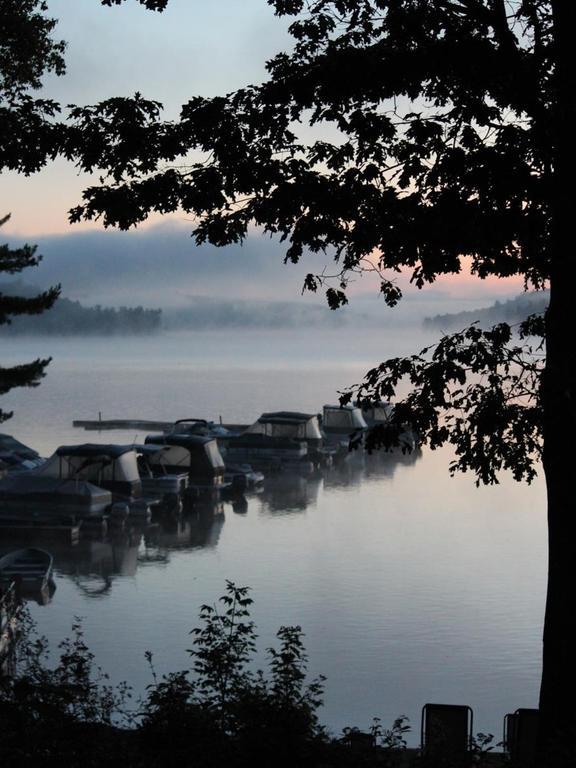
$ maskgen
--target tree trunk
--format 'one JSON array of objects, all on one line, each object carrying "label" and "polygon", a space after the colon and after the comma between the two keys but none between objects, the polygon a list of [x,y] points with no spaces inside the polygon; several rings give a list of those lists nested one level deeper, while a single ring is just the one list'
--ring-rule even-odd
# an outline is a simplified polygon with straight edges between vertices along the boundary
[{"label": "tree trunk", "polygon": [[573,335],[576,285],[575,224],[576,144],[574,140],[576,127],[574,45],[573,33],[576,28],[576,2],[572,0],[553,0],[556,77],[556,110],[550,127],[554,149],[554,163],[552,197],[552,224],[550,262],[550,303],[546,321],[546,366],[542,383],[544,446],[543,461],[547,487],[549,544],[548,584],[543,644],[543,667],[540,700],[540,740],[541,756],[537,765],[576,765],[576,496],[573,475],[576,470],[573,447],[576,436],[576,343]]}]

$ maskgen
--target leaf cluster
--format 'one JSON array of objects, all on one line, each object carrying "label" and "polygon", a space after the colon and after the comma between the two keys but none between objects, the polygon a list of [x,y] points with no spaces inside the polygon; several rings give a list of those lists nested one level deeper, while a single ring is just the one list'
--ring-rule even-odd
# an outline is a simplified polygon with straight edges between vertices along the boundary
[{"label": "leaf cluster", "polygon": [[[64,142],[64,151],[83,169],[101,168],[109,177],[85,191],[83,204],[71,211],[72,220],[102,218],[105,224],[127,228],[142,221],[152,212],[183,210],[196,216],[196,241],[221,245],[243,240],[251,223],[288,242],[286,260],[296,262],[308,251],[329,253],[339,265],[337,291],[344,291],[347,275],[372,260],[382,272],[408,268],[417,287],[435,280],[438,275],[460,271],[462,256],[469,256],[479,277],[519,275],[539,287],[549,275],[549,222],[554,138],[550,132],[554,66],[550,4],[539,0],[507,3],[482,0],[429,3],[416,0],[322,0],[312,3],[271,1],[278,15],[297,16],[290,28],[295,48],[268,61],[269,78],[260,85],[243,88],[225,97],[190,99],[176,123],[162,122],[155,102],[144,103],[141,98],[114,100],[72,112],[73,127]],[[330,139],[305,141],[298,124],[325,125]],[[382,293],[392,306],[400,295],[387,276]],[[343,298],[333,291],[327,295],[331,307],[342,305]],[[317,276],[309,276],[304,288],[319,287]]]},{"label": "leaf cluster", "polygon": [[36,635],[33,620],[25,613],[20,628],[23,639],[19,646],[18,675],[14,678],[2,678],[0,688],[0,709],[3,725],[0,738],[0,754],[9,765],[20,766],[38,764],[51,765],[57,754],[65,754],[72,765],[94,766],[107,764],[105,747],[115,730],[113,723],[119,718],[131,694],[128,685],[111,686],[105,674],[94,666],[94,656],[85,643],[81,623],[77,618],[72,627],[72,636],[60,643],[58,660],[53,668],[47,664],[48,646],[46,639]]},{"label": "leaf cluster", "polygon": [[[14,316],[39,314],[53,306],[60,293],[60,286],[56,286],[34,296],[20,296],[0,293],[0,325],[12,322],[10,318]],[[36,387],[45,374],[45,370],[51,359],[38,359],[30,363],[9,367],[0,367],[0,395],[5,394],[15,387]],[[36,247],[27,245],[14,249],[3,243],[0,247],[0,272],[11,274],[18,273],[27,268],[38,264],[41,258],[36,252]],[[0,410],[0,423],[10,418],[13,413]],[[8,221],[9,216],[4,216],[0,221],[0,227]]]},{"label": "leaf cluster", "polygon": [[[477,484],[497,484],[500,470],[510,470],[515,479],[530,481],[534,478],[542,448],[542,405],[540,395],[540,383],[544,362],[541,349],[513,338],[513,329],[506,323],[500,323],[487,331],[473,325],[460,332],[443,336],[437,344],[409,357],[386,360],[367,373],[364,382],[344,393],[340,399],[343,404],[356,400],[363,406],[394,398],[409,386],[408,395],[398,397],[390,423],[374,428],[367,439],[367,450],[382,448],[389,451],[398,445],[401,434],[408,424],[417,432],[420,442],[435,449],[447,444],[453,445],[456,457],[450,466],[450,471],[473,471]],[[533,317],[521,325],[521,335],[541,328],[541,322]]]},{"label": "leaf cluster", "polygon": [[[193,756],[203,765],[242,764],[246,761],[259,765],[272,761],[279,765],[304,764],[325,742],[324,730],[319,726],[316,712],[322,701],[323,677],[307,682],[307,660],[300,627],[282,627],[278,632],[279,648],[269,648],[269,678],[260,670],[253,671],[256,635],[254,623],[250,619],[249,608],[252,602],[247,589],[227,582],[226,594],[219,599],[220,606],[203,605],[200,611],[201,625],[191,632],[195,642],[189,650],[193,663],[191,672],[182,672],[155,679],[143,711],[142,734],[146,742],[169,744],[172,751]],[[281,743],[284,754],[277,753]]]},{"label": "leaf cluster", "polygon": [[65,72],[64,52],[66,45],[64,41],[54,39],[52,33],[56,25],[56,20],[47,16],[48,4],[43,0],[0,0],[0,168],[17,170],[27,174],[37,171],[44,166],[48,159],[54,158],[62,141],[63,128],[54,121],[62,109],[54,100],[34,97],[31,92],[41,89],[44,75],[51,74],[61,77]]}]

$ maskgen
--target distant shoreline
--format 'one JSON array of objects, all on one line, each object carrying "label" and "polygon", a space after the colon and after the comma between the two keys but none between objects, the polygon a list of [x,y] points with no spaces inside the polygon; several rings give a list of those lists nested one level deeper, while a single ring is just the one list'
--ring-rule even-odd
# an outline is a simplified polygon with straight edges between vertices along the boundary
[{"label": "distant shoreline", "polygon": [[431,317],[426,317],[422,323],[425,328],[435,328],[441,331],[460,329],[477,322],[483,328],[502,322],[507,322],[513,324],[520,323],[530,315],[543,313],[547,308],[550,294],[546,291],[526,293],[512,299],[502,302],[498,301],[488,307],[454,313],[439,314]]}]

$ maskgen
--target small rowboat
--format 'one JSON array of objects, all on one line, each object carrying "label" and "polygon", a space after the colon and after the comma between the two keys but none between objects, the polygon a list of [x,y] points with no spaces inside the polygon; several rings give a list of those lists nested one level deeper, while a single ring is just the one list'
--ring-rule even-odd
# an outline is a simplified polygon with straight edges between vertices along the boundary
[{"label": "small rowboat", "polygon": [[10,552],[0,559],[0,586],[6,589],[13,582],[17,590],[27,594],[39,592],[48,589],[52,581],[53,558],[49,552],[36,548],[27,548]]}]

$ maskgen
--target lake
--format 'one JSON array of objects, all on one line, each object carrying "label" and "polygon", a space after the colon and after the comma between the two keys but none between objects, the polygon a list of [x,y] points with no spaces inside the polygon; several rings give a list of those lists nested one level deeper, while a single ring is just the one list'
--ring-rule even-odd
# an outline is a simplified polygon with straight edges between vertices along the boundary
[{"label": "lake", "polygon": [[[423,452],[408,457],[352,455],[343,465],[310,477],[269,477],[262,492],[249,497],[246,510],[227,503],[179,523],[126,532],[110,540],[85,540],[76,547],[54,548],[57,589],[51,605],[31,607],[40,629],[54,644],[68,632],[75,616],[83,616],[86,638],[99,663],[114,681],[127,680],[141,693],[151,680],[143,654],[152,649],[159,672],[175,670],[187,665],[190,636],[201,604],[213,602],[224,592],[226,579],[251,587],[262,662],[278,628],[285,623],[302,625],[312,673],[328,676],[321,720],[335,733],[348,724],[367,728],[376,715],[388,726],[397,715],[408,715],[414,728],[410,743],[418,741],[420,710],[425,702],[464,703],[473,707],[475,730],[501,735],[503,714],[519,707],[537,707],[546,568],[545,491],[541,476],[529,487],[504,476],[498,486],[476,489],[472,476],[448,477],[449,451]],[[54,358],[41,388],[14,391],[3,399],[3,407],[15,409],[15,417],[1,428],[48,456],[59,444],[87,442],[130,442],[145,435],[132,432],[87,433],[72,428],[72,419],[117,418],[166,419],[201,417],[248,423],[267,410],[289,409],[318,412],[324,403],[337,402],[338,391],[360,380],[365,371],[383,358],[416,351],[429,340],[421,333],[369,328],[326,331],[228,331],[170,334],[150,338],[12,339],[1,341],[3,366],[50,354]]]}]

